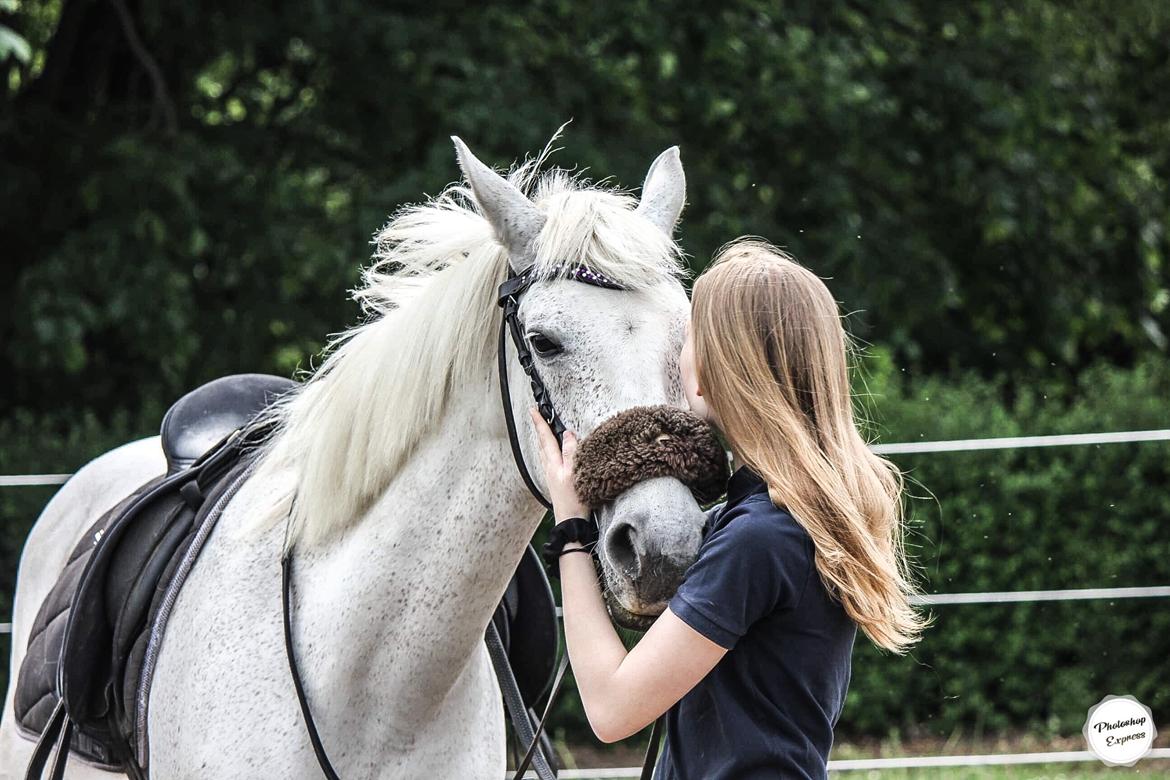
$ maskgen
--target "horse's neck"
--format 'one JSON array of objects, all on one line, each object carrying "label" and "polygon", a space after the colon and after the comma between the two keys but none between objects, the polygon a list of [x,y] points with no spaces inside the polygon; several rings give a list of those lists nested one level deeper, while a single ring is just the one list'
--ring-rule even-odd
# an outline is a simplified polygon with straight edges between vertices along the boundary
[{"label": "horse's neck", "polygon": [[456,682],[481,641],[486,626],[542,514],[517,475],[506,441],[499,438],[501,412],[481,392],[454,397],[441,429],[424,441],[392,484],[356,526],[330,547],[309,553],[296,563],[297,634],[305,639],[306,667],[317,667],[314,681],[323,694],[315,701],[332,701],[351,715],[377,711],[380,722],[408,729],[432,713]]}]

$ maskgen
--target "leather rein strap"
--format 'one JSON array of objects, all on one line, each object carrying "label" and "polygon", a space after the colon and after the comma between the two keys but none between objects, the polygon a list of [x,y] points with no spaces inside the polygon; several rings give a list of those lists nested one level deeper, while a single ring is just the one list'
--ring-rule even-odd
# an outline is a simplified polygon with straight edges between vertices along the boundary
[{"label": "leather rein strap", "polygon": [[[500,285],[497,301],[503,312],[498,344],[498,375],[504,415],[511,449],[517,469],[530,493],[547,509],[552,510],[552,505],[536,486],[527,467],[521,447],[514,418],[508,376],[508,365],[506,353],[506,335],[510,334],[520,364],[530,381],[539,412],[560,442],[566,429],[555,409],[547,389],[537,371],[531,351],[521,329],[518,314],[520,298],[532,283],[530,267],[522,272],[513,274]],[[567,652],[561,659],[557,674],[544,712],[524,758],[518,765],[513,776],[514,780],[521,780],[535,751],[554,699],[558,695],[567,659]],[[651,780],[658,754],[665,714],[654,721],[640,776],[640,780]],[[622,289],[621,285],[583,266],[578,265],[569,268],[569,277],[580,282],[608,289]]]},{"label": "leather rein strap", "polygon": [[[536,369],[534,359],[522,332],[518,314],[520,298],[532,283],[530,268],[520,273],[513,272],[499,287],[497,301],[503,312],[498,345],[498,371],[503,409],[511,450],[518,470],[528,490],[548,510],[552,505],[535,484],[525,462],[513,413],[507,370],[506,337],[510,334],[521,366],[531,383],[533,395],[540,413],[560,442],[566,430]],[[509,715],[518,738],[529,743],[525,754],[517,766],[513,778],[520,780],[531,764],[541,780],[553,780],[557,775],[540,748],[540,740],[561,688],[568,664],[567,652],[562,656],[542,715],[533,728],[505,651],[493,622],[489,621],[485,639],[501,688]],[[290,546],[282,559],[282,607],[285,650],[299,705],[317,761],[327,780],[341,780],[328,757],[310,709],[293,647],[291,611],[292,549]],[[594,286],[612,289],[622,289],[620,285],[580,265],[568,268],[568,278]],[[646,780],[652,776],[663,721],[661,717],[655,722],[641,777]]]},{"label": "leather rein strap", "polygon": [[329,759],[321,740],[305,694],[303,683],[296,660],[293,645],[291,618],[291,595],[292,553],[291,548],[282,559],[282,605],[284,644],[297,698],[314,752],[323,773],[328,780],[340,780]]}]

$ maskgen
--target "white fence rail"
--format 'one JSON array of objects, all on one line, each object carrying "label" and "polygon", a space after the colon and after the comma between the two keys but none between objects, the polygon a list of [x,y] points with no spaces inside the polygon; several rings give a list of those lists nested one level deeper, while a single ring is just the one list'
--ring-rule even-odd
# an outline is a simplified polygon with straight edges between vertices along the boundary
[{"label": "white fence rail", "polygon": [[0,487],[40,486],[59,485],[67,481],[71,474],[24,474],[22,475],[0,475]]},{"label": "white fence rail", "polygon": [[[1170,441],[1170,429],[1149,430],[1015,437],[989,438],[880,444],[871,446],[874,452],[885,455],[960,452],[969,451],[1111,444]],[[0,487],[47,486],[63,484],[71,475],[66,473],[0,475]]]},{"label": "white fence rail", "polygon": [[1080,589],[1014,591],[996,592],[978,592],[924,595],[911,599],[914,603],[922,605],[946,605],[1012,603],[1089,600],[1098,599],[1108,600],[1121,599],[1170,597],[1170,586],[1090,588]]},{"label": "white fence rail", "polygon": [[1170,429],[1036,436],[970,439],[922,442],[879,444],[872,447],[873,451],[884,455],[897,454],[944,453],[969,451],[1067,446],[1076,446],[1163,441],[1170,440]]}]

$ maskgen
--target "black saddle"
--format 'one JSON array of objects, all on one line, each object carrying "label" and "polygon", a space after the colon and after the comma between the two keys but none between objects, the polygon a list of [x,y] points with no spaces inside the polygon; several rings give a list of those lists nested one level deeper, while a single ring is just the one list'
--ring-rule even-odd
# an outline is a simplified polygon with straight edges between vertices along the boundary
[{"label": "black saddle", "polygon": [[[172,604],[220,514],[220,510],[241,483],[254,459],[254,446],[264,435],[263,430],[216,429],[216,421],[245,421],[293,383],[287,380],[244,376],[236,388],[230,376],[190,392],[166,414],[162,444],[171,466],[166,475],[150,480],[97,520],[76,546],[36,616],[17,682],[14,714],[24,734],[42,736],[32,763],[44,765],[55,742],[58,746],[53,776],[64,770],[65,745],[89,764],[145,778],[145,709],[154,660]],[[180,464],[195,441],[213,434],[211,449],[183,469]]]},{"label": "black saddle", "polygon": [[[56,745],[53,778],[59,778],[68,752],[95,766],[141,778],[147,777],[146,706],[154,661],[175,598],[218,519],[220,511],[246,477],[265,429],[246,423],[295,383],[278,377],[252,374],[220,378],[187,394],[168,411],[162,423],[162,445],[168,461],[168,473],[146,483],[95,522],[74,549],[59,578],[38,612],[16,683],[15,714],[21,733],[39,741],[28,776],[38,776]],[[559,631],[551,589],[535,551],[529,546],[493,618],[525,705],[532,709],[547,693],[553,678]]]}]

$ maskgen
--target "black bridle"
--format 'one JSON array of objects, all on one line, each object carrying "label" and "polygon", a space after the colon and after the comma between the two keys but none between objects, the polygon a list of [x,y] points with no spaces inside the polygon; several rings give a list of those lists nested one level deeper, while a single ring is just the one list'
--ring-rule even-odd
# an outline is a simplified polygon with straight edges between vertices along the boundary
[{"label": "black bridle", "polygon": [[[539,412],[560,442],[566,429],[535,366],[535,361],[519,319],[520,298],[535,281],[529,268],[512,274],[498,287],[497,303],[503,309],[497,350],[499,382],[503,411],[514,461],[527,489],[547,510],[553,507],[536,485],[526,465],[515,422],[509,385],[506,343],[510,333],[520,366],[530,380],[533,396]],[[485,640],[505,698],[505,704],[519,739],[529,744],[514,773],[515,780],[521,780],[531,763],[542,780],[556,777],[545,757],[537,751],[548,718],[558,697],[568,664],[568,653],[562,654],[543,713],[533,729],[494,622],[489,620]],[[298,700],[314,752],[323,773],[328,780],[340,780],[328,757],[309,707],[293,649],[290,605],[292,550],[288,549],[282,560],[282,601],[285,648]],[[565,267],[563,278],[606,289],[622,290],[621,285],[580,263]],[[651,778],[663,722],[661,716],[654,724],[641,775],[644,780]]]},{"label": "black bridle", "polygon": [[[520,475],[531,494],[548,510],[552,505],[536,486],[527,467],[520,444],[511,401],[506,350],[506,335],[510,334],[521,367],[530,380],[533,396],[540,414],[549,426],[560,443],[566,428],[556,411],[545,385],[537,372],[533,355],[522,330],[518,315],[521,297],[534,282],[530,266],[522,272],[514,272],[499,286],[497,302],[503,311],[498,344],[498,373],[503,410],[513,457]],[[618,290],[623,289],[621,285],[581,264],[568,266],[566,278],[601,288]]]},{"label": "black bridle", "polygon": [[[540,414],[560,443],[566,428],[555,408],[547,388],[536,369],[534,358],[522,330],[518,315],[521,297],[534,281],[530,266],[523,271],[513,273],[499,287],[497,301],[503,312],[498,342],[497,359],[501,398],[511,449],[516,466],[528,490],[547,509],[552,510],[552,505],[536,486],[527,467],[520,444],[511,401],[506,350],[506,334],[510,334],[521,367],[530,380],[533,396]],[[554,682],[544,711],[531,737],[523,736],[529,743],[529,748],[513,774],[514,780],[521,780],[533,758],[548,717],[558,696],[569,658],[566,652],[561,657]],[[607,289],[622,290],[622,285],[580,263],[568,267],[564,278]],[[665,718],[661,716],[654,722],[642,769],[641,780],[650,780],[653,771]],[[488,649],[492,650],[494,625],[489,624]],[[537,762],[538,775],[542,775],[543,767]],[[493,642],[500,642],[497,634]]]}]

